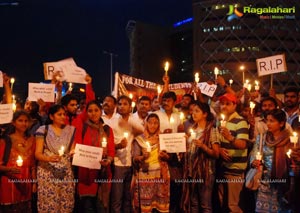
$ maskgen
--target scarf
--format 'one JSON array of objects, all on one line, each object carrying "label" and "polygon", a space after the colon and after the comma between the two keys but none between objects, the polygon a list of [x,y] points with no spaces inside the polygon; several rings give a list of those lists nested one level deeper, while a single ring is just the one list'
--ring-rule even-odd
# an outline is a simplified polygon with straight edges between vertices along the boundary
[{"label": "scarf", "polygon": [[287,178],[288,170],[287,160],[286,153],[290,140],[290,132],[286,129],[282,131],[281,130],[279,137],[275,139],[272,133],[268,132],[267,131],[266,140],[266,145],[274,148],[273,155],[271,178],[276,178],[278,179]]},{"label": "scarf", "polygon": [[[91,131],[97,130],[98,134],[93,136],[96,136],[94,137],[84,137],[84,134],[82,140],[82,144],[87,145],[98,147],[101,147],[101,145],[100,141],[102,141],[102,138],[106,137],[107,139],[107,136],[103,128],[103,126],[101,122],[99,124],[95,124],[89,120],[87,121],[86,122],[87,128],[85,134],[90,127]],[[78,181],[86,185],[89,185],[95,182],[95,178],[96,180],[98,178],[100,174],[100,170],[98,169],[91,169],[82,167],[78,167]]]},{"label": "scarf", "polygon": [[[192,155],[193,162],[192,166],[192,170],[193,172],[192,177],[188,177],[189,166],[187,162],[188,162],[187,155],[185,160],[186,162],[184,168],[184,179],[190,178],[192,179],[196,179],[200,180],[201,178],[204,182],[206,188],[207,187],[209,183],[208,179],[210,174],[209,173],[209,161],[210,161],[209,157],[206,152],[204,152],[201,148],[197,147],[195,151]],[[184,210],[188,212],[189,212],[190,208],[190,196],[192,195],[193,191],[195,188],[195,182],[191,182],[193,183],[183,183],[183,192],[182,205]],[[201,140],[207,147],[211,147],[210,142],[210,134],[213,127],[214,122],[207,122],[204,130],[199,140]],[[195,126],[195,124],[193,128],[197,127]]]}]

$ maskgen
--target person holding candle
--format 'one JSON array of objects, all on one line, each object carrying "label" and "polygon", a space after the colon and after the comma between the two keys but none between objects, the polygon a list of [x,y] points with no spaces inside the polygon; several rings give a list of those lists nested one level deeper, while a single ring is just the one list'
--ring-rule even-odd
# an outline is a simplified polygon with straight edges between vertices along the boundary
[{"label": "person holding candle", "polygon": [[[214,125],[214,117],[210,110],[209,104],[196,101],[193,110],[192,116],[195,123],[191,130],[191,135],[188,139],[187,151],[184,158],[184,172],[183,179],[197,180],[199,182],[191,183],[183,182],[183,189],[182,204],[184,212],[212,212],[212,194],[215,178],[215,159],[219,158],[219,141],[218,132]],[[196,137],[191,136],[194,132]]]},{"label": "person holding candle", "polygon": [[218,183],[218,192],[221,210],[227,212],[242,212],[241,199],[240,195],[242,191],[243,187],[244,172],[245,172],[247,165],[247,141],[249,138],[248,125],[244,118],[239,115],[236,111],[237,103],[237,98],[234,94],[230,93],[226,93],[219,98],[220,104],[221,113],[225,115],[226,121],[225,127],[219,126],[220,136],[220,140],[221,144],[219,165],[217,168],[218,178],[226,181]]},{"label": "person holding candle", "polygon": [[[131,113],[131,104],[132,100],[127,96],[123,95],[118,98],[117,103],[117,113],[115,122],[111,123],[114,135],[115,150],[114,165],[114,170],[113,179],[118,180],[122,180],[122,182],[112,182],[111,199],[111,212],[115,213],[124,212],[132,212],[132,207],[130,189],[132,174],[132,142],[135,136],[141,134],[144,130],[143,125],[134,118]],[[124,136],[124,132],[128,133],[128,136]]]},{"label": "person holding candle", "polygon": [[97,210],[97,192],[101,200],[106,213],[109,207],[109,200],[111,184],[109,183],[99,183],[94,180],[100,179],[104,179],[111,180],[112,176],[111,168],[110,166],[113,160],[115,152],[114,142],[114,138],[112,130],[108,125],[105,125],[101,117],[102,113],[102,108],[100,104],[96,101],[90,101],[86,107],[86,111],[88,119],[85,123],[76,130],[75,137],[75,143],[72,147],[72,150],[75,146],[75,144],[81,144],[90,146],[101,147],[103,148],[103,153],[101,163],[100,161],[101,166],[100,170],[84,168],[85,167],[78,167],[78,180],[77,191],[80,197],[79,204],[79,212],[86,212],[90,209],[96,212]]},{"label": "person holding candle", "polygon": [[167,162],[160,158],[159,141],[160,125],[158,116],[153,113],[146,118],[145,129],[144,133],[136,137],[133,143],[133,159],[135,171],[132,183],[133,184],[132,188],[134,211],[137,212],[150,212],[155,209],[160,212],[169,212],[170,194],[170,177]]},{"label": "person holding candle", "polygon": [[[31,203],[32,193],[36,193],[36,170],[34,154],[35,150],[35,138],[29,134],[28,128],[29,130],[30,117],[28,113],[22,110],[21,110],[14,113],[12,123],[11,122],[12,127],[6,135],[0,141],[0,208],[0,212],[32,212]],[[17,180],[19,181],[12,181]],[[32,181],[25,181],[30,180]]]},{"label": "person holding candle", "polygon": [[262,164],[264,169],[262,180],[259,185],[256,198],[256,212],[289,212],[290,208],[289,197],[290,193],[289,188],[289,175],[290,161],[286,154],[292,146],[290,142],[290,132],[285,128],[286,120],[286,115],[282,110],[274,109],[267,113],[266,120],[268,131],[263,135],[262,144],[262,160],[257,159],[257,152],[259,149],[259,138],[258,136],[251,154],[250,162],[252,167],[257,168]]},{"label": "person holding candle", "polygon": [[[72,212],[74,205],[74,198],[75,186],[74,179],[71,167],[70,154],[70,148],[73,142],[75,129],[73,126],[65,125],[66,111],[62,105],[54,104],[49,109],[47,125],[41,126],[36,133],[36,147],[35,156],[38,161],[37,171],[38,189],[38,212],[45,212],[54,211],[59,212]],[[64,155],[59,156],[59,151],[63,145],[64,147]]]}]

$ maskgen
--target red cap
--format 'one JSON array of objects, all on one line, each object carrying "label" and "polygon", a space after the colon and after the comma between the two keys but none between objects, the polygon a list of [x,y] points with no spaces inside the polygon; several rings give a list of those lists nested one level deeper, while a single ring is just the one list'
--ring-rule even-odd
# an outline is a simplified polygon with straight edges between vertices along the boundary
[{"label": "red cap", "polygon": [[230,93],[225,93],[223,96],[219,97],[220,102],[221,101],[225,99],[234,103],[237,103],[237,98],[234,94]]}]

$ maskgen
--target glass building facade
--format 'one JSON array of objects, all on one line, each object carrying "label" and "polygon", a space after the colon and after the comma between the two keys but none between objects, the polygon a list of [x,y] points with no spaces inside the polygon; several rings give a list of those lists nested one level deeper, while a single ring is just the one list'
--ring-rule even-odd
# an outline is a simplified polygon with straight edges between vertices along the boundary
[{"label": "glass building facade", "polygon": [[[256,63],[256,59],[284,53],[287,65],[287,72],[278,73],[273,75],[273,84],[278,93],[281,88],[290,85],[300,86],[300,21],[299,17],[300,7],[300,2],[295,0],[291,1],[282,0],[276,1],[261,1],[257,0],[245,1],[217,1],[213,0],[207,1],[193,0],[193,58],[194,72],[200,72],[203,80],[214,79],[214,68],[218,67],[221,75],[223,75],[226,80],[233,79],[233,87],[237,89],[242,87],[243,81],[243,71],[246,80],[247,78],[251,84],[255,80],[259,80],[263,89],[268,90],[270,87],[270,75],[258,77]],[[243,64],[244,70],[240,69]]]}]

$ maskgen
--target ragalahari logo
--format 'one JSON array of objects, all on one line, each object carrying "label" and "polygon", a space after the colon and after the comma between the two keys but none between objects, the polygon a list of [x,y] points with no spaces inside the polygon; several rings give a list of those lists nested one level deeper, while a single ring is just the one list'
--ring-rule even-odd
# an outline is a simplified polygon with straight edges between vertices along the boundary
[{"label": "ragalahari logo", "polygon": [[238,11],[236,7],[233,6],[235,5],[229,5],[229,12],[226,14],[228,15],[227,20],[229,22],[233,20],[233,19],[237,19],[243,16],[244,14]]}]

